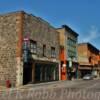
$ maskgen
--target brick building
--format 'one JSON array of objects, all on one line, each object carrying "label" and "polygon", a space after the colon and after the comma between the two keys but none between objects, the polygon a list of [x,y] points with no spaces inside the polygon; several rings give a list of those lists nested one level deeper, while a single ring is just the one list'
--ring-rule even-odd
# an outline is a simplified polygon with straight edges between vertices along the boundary
[{"label": "brick building", "polygon": [[78,46],[78,60],[80,65],[79,70],[81,75],[80,76],[82,77],[87,74],[94,74],[92,75],[98,76],[99,74],[99,65],[98,67],[99,61],[99,50],[91,44],[89,43],[80,43]]},{"label": "brick building", "polygon": [[57,29],[57,30],[60,34],[59,33],[60,39],[60,58],[62,70],[64,69],[65,70],[63,74],[62,72],[62,80],[66,80],[66,78],[69,79],[73,78],[77,78],[77,74],[78,70],[77,72],[78,66],[77,50],[78,38],[78,34],[69,27],[66,25],[62,25],[62,27]]},{"label": "brick building", "polygon": [[5,85],[5,81],[8,80],[15,86],[17,86],[25,84],[32,82],[33,83],[38,82],[51,81],[55,80],[59,80],[59,39],[59,35],[57,31],[54,30],[56,29],[49,24],[49,23],[42,19],[38,17],[31,15],[33,14],[28,14],[22,11],[18,11],[20,12],[15,12],[2,15],[0,15],[0,85]]}]

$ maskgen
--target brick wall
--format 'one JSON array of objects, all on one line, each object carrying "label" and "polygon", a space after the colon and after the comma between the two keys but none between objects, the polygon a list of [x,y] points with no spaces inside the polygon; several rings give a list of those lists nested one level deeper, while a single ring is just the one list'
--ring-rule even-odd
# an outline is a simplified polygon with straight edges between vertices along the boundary
[{"label": "brick wall", "polygon": [[87,63],[93,65],[95,65],[96,64],[97,66],[99,59],[98,60],[99,53],[95,51],[97,51],[94,47],[89,45],[90,44],[82,44],[78,45],[78,57],[79,63],[85,63],[86,64]]},{"label": "brick wall", "polygon": [[79,44],[78,47],[78,60],[80,64],[83,63],[81,64],[86,63],[84,64],[89,63],[88,56],[88,51],[87,44],[83,45]]}]

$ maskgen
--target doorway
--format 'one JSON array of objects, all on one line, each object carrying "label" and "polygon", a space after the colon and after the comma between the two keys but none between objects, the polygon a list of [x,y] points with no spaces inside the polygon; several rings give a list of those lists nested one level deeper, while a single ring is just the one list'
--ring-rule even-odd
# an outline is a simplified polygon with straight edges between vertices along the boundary
[{"label": "doorway", "polygon": [[30,64],[24,63],[23,72],[23,85],[27,84],[31,82],[32,82],[32,64]]},{"label": "doorway", "polygon": [[35,66],[35,83],[43,82],[47,82],[59,80],[59,72],[58,65],[57,64],[49,63],[36,63]]}]

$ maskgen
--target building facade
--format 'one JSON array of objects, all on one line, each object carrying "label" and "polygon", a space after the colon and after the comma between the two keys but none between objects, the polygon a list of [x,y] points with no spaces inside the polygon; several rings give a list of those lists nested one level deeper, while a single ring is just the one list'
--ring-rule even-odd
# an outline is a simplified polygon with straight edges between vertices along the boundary
[{"label": "building facade", "polygon": [[[78,74],[77,76],[78,72],[78,60],[77,56],[78,58],[77,52],[77,48],[78,38],[78,34],[69,27],[66,25],[62,25],[62,28],[58,28],[57,30],[60,34],[59,33],[60,37],[60,58],[62,69],[65,69],[65,74],[63,72],[62,75],[64,74],[66,76],[68,77],[66,77],[65,76],[65,81],[66,79],[67,78],[67,79],[76,78],[77,78]],[[64,68],[65,67],[67,68]],[[63,81],[63,78],[62,79]]]},{"label": "building facade", "polygon": [[100,75],[99,74],[99,50],[91,44],[89,43],[80,43],[78,46],[78,59],[80,66],[79,68],[80,74],[81,79],[84,75],[88,74],[92,74],[96,76]]},{"label": "building facade", "polygon": [[15,86],[17,86],[30,83],[30,82],[34,83],[41,82],[45,82],[50,81],[59,80],[60,75],[59,60],[59,35],[55,28],[50,25],[49,23],[42,19],[38,17],[31,15],[33,14],[28,14],[22,11],[18,11],[20,12],[9,13],[9,14],[0,15],[0,74],[1,78],[0,83],[1,85],[5,85],[5,81],[8,80]]}]

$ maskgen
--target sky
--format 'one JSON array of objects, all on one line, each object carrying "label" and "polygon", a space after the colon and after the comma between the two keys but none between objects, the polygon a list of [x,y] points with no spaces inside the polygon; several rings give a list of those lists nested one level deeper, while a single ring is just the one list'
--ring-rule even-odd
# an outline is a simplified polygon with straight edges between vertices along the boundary
[{"label": "sky", "polygon": [[79,40],[78,38],[79,43],[85,42],[89,42],[95,46],[96,48],[100,50],[100,0],[0,0],[0,14],[2,14],[10,12],[18,11],[22,11],[22,10],[28,13],[30,13],[34,15],[42,18],[47,21],[53,26],[56,28],[62,27],[60,26],[64,24],[65,24],[72,28],[73,30],[79,34]]}]

